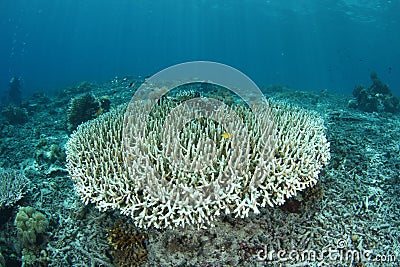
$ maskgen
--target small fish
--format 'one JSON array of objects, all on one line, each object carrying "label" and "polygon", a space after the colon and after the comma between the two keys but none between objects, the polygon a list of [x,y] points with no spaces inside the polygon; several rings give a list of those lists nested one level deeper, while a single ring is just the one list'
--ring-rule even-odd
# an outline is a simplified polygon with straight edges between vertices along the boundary
[{"label": "small fish", "polygon": [[232,134],[228,132],[225,132],[221,134],[222,137],[226,139],[231,139],[232,138]]},{"label": "small fish", "polygon": [[98,116],[102,113],[102,109],[100,108],[99,108],[96,113]]},{"label": "small fish", "polygon": [[134,84],[132,81],[127,87],[127,88],[131,88]]},{"label": "small fish", "polygon": [[133,99],[136,101],[140,101],[142,99],[138,97],[137,97]]}]

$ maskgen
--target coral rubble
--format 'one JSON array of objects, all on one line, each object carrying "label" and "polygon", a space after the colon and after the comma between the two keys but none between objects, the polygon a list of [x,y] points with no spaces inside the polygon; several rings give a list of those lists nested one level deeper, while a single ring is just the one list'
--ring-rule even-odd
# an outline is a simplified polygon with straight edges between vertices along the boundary
[{"label": "coral rubble", "polygon": [[23,124],[27,122],[29,118],[26,108],[22,108],[18,106],[10,105],[8,106],[3,108],[0,112],[5,121],[6,122],[12,125]]}]

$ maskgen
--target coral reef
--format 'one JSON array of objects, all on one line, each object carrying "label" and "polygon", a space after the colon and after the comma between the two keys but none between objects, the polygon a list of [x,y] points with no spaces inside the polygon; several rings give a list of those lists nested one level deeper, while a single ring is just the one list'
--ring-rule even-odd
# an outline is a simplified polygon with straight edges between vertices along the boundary
[{"label": "coral reef", "polygon": [[66,156],[62,146],[65,144],[56,144],[52,138],[49,138],[41,137],[35,146],[36,148],[35,158],[38,163],[41,164],[49,164],[47,165],[55,164],[62,165],[65,161]]},{"label": "coral reef", "polygon": [[239,99],[240,99],[236,94],[224,87],[217,85],[210,85],[206,86],[205,84],[201,85],[204,87],[204,86],[207,88],[202,88],[206,90],[207,94],[208,97],[212,97],[219,100],[226,104],[231,106],[232,105]]},{"label": "coral reef", "polygon": [[79,125],[83,122],[90,120],[96,117],[100,109],[100,105],[93,95],[88,93],[77,96],[70,101],[67,114],[68,128],[69,131],[73,131]]},{"label": "coral reef", "polygon": [[28,181],[24,174],[18,171],[12,169],[8,169],[0,168],[0,212],[4,208],[11,207],[24,196],[27,188],[27,183]]},{"label": "coral reef", "polygon": [[[314,110],[323,118],[328,130],[326,134],[330,143],[331,157],[330,163],[321,171],[316,185],[298,193],[293,199],[301,202],[299,212],[291,212],[273,207],[260,208],[260,215],[250,213],[248,218],[235,218],[234,214],[222,215],[215,222],[215,227],[206,229],[148,229],[144,231],[148,236],[146,240],[147,260],[142,267],[159,266],[328,266],[398,266],[400,246],[399,231],[400,204],[399,200],[400,188],[400,145],[400,118],[386,113],[366,113],[348,108],[346,97],[328,92],[301,91],[284,87],[279,90],[272,89],[265,92],[271,97],[294,104],[308,110]],[[27,99],[32,106],[27,123],[20,125],[0,124],[0,166],[22,170],[30,181],[26,195],[9,209],[7,216],[0,215],[0,251],[4,259],[0,258],[0,266],[21,266],[22,259],[24,266],[97,266],[114,267],[112,249],[107,239],[108,230],[118,221],[128,219],[117,210],[99,212],[94,205],[84,205],[74,190],[74,184],[65,172],[47,176],[49,165],[65,170],[65,165],[58,153],[49,157],[45,156],[62,149],[68,138],[65,130],[67,105],[75,93],[49,96],[49,100],[35,97]],[[40,239],[28,248],[16,251],[17,233],[14,217],[17,205],[30,206],[46,215],[50,221],[42,244]],[[134,86],[129,87],[130,83],[140,84],[142,79],[138,81],[124,78],[116,78],[96,86],[96,96],[108,95],[114,106],[125,103],[132,97]],[[275,256],[261,260],[257,257],[260,250],[292,252],[296,256],[306,251],[315,251],[319,257],[311,259],[292,260]],[[343,254],[355,256],[338,262],[338,253],[331,257],[321,253],[329,249],[335,250],[339,241],[344,242]],[[367,252],[372,258],[356,258]],[[380,256],[386,260],[375,261]],[[37,149],[43,152],[36,156]],[[202,96],[210,96],[202,92]]]},{"label": "coral reef", "polygon": [[301,192],[297,195],[288,200],[282,205],[279,208],[284,211],[292,213],[301,213],[306,211],[304,210],[310,210],[314,204],[319,202],[322,199],[324,191],[323,188],[322,183],[319,181],[314,187],[310,187]]},{"label": "coral reef", "polygon": [[45,232],[48,225],[48,221],[44,214],[36,210],[32,207],[21,207],[15,219],[15,225],[17,228],[18,232],[19,248],[27,248],[31,245],[36,244],[40,237],[40,234],[43,234]]},{"label": "coral reef", "polygon": [[[160,228],[194,225],[200,227],[212,224],[219,215],[232,213],[243,218],[249,216],[250,210],[259,214],[259,207],[280,205],[298,192],[316,184],[320,170],[330,160],[329,146],[324,133],[323,121],[314,113],[280,102],[269,102],[259,106],[252,112],[248,109],[239,106],[233,107],[239,117],[232,116],[225,106],[209,109],[211,113],[206,116],[217,121],[226,120],[232,138],[225,139],[220,136],[226,130],[212,120],[199,119],[194,120],[180,131],[179,125],[185,125],[184,119],[187,114],[196,114],[196,107],[184,105],[171,116],[167,116],[175,106],[169,99],[164,99],[152,111],[149,123],[140,126],[140,121],[146,121],[147,116],[146,112],[152,105],[151,101],[135,101],[127,109],[122,107],[80,126],[67,143],[67,168],[75,184],[75,188],[85,203],[95,203],[100,210],[119,209],[124,214],[131,216],[135,225],[145,228],[152,226]],[[209,145],[208,137],[215,145]],[[185,151],[179,151],[178,147],[183,147]]]},{"label": "coral reef", "polygon": [[21,124],[23,124],[27,122],[29,117],[26,109],[17,106],[11,105],[9,105],[1,110],[1,114],[3,118],[4,118],[6,122],[12,125]]},{"label": "coral reef", "polygon": [[21,256],[22,266],[46,266],[50,260],[45,249],[47,241],[46,239],[45,232],[49,224],[47,219],[44,214],[38,211],[33,207],[28,206],[26,207],[20,207],[15,219],[14,224],[17,229],[17,238],[14,244],[14,247]]},{"label": "coral reef", "polygon": [[177,101],[182,102],[187,101],[193,98],[196,98],[201,96],[201,94],[200,92],[193,89],[189,90],[182,90],[178,91],[174,97]]},{"label": "coral reef", "polygon": [[28,115],[31,116],[36,112],[38,112],[44,109],[51,111],[48,108],[53,105],[52,100],[49,96],[44,93],[40,92],[36,93],[34,93],[30,98],[25,100],[21,105],[23,107],[28,111]]},{"label": "coral reef", "polygon": [[99,102],[101,110],[101,113],[104,113],[110,111],[111,105],[111,101],[109,97],[107,96],[103,96],[99,98]]},{"label": "coral reef", "polygon": [[147,260],[147,253],[145,243],[146,238],[147,240],[147,234],[134,229],[132,225],[121,221],[112,226],[114,227],[109,230],[107,237],[113,249],[112,252],[114,265],[119,266],[139,266]]},{"label": "coral reef", "polygon": [[369,112],[383,112],[396,113],[400,112],[400,102],[398,98],[393,95],[388,85],[384,83],[380,80],[375,72],[372,72],[370,77],[372,81],[372,85],[368,88],[366,88],[362,85],[358,85],[354,88],[353,93],[355,100],[349,100],[349,106],[353,108],[357,108],[364,111]]},{"label": "coral reef", "polygon": [[84,266],[84,264],[91,266],[115,267],[112,263],[111,247],[107,239],[107,230],[111,228],[119,218],[116,218],[108,213],[100,213],[92,207],[83,205],[79,198],[74,193],[72,183],[69,179],[61,179],[58,183],[60,187],[56,189],[56,193],[50,197],[57,200],[51,202],[47,197],[46,202],[53,203],[53,205],[49,205],[48,209],[56,210],[54,218],[57,223],[57,228],[52,230],[50,234],[46,249],[48,255],[51,260],[50,266]]},{"label": "coral reef", "polygon": [[170,91],[166,87],[156,88],[151,87],[150,86],[151,90],[149,94],[149,98],[152,100],[157,100],[161,98]]},{"label": "coral reef", "polygon": [[81,94],[92,91],[95,87],[95,84],[92,83],[87,81],[83,81],[77,85],[65,88],[62,93],[63,94],[74,94],[76,95]]}]

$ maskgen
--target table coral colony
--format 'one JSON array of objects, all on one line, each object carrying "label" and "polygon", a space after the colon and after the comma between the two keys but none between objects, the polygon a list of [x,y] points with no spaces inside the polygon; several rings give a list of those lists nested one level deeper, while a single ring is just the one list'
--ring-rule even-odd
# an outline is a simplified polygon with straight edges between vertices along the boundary
[{"label": "table coral colony", "polygon": [[[181,104],[172,97],[166,97],[158,101],[141,99],[119,107],[79,126],[71,136],[67,144],[67,167],[70,175],[74,182],[76,190],[86,204],[93,203],[101,210],[118,209],[123,214],[131,216],[135,225],[142,228],[173,228],[194,225],[198,227],[213,226],[213,222],[220,214],[231,214],[244,218],[251,212],[258,213],[260,207],[281,205],[301,191],[316,184],[321,170],[330,159],[329,144],[326,139],[323,121],[317,114],[282,102],[267,100],[251,109],[244,105],[216,106],[206,98],[197,103]],[[202,108],[206,105],[212,105],[205,114]],[[152,114],[146,114],[150,108]],[[188,124],[187,117],[192,118]]]}]

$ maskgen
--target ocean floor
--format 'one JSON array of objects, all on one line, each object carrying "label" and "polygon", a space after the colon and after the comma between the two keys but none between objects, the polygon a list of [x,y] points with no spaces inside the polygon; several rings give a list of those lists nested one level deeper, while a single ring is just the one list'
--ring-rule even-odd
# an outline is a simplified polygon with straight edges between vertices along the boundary
[{"label": "ocean floor", "polygon": [[[44,94],[35,94],[23,103],[28,115],[26,123],[12,125],[2,120],[0,128],[0,167],[23,170],[29,181],[26,195],[13,206],[0,211],[0,263],[6,266],[138,266],[245,266],[378,266],[400,266],[400,116],[363,112],[347,107],[351,96],[335,95],[325,91],[317,92],[296,91],[280,86],[267,87],[263,91],[267,97],[286,101],[317,112],[324,118],[331,149],[331,160],[321,174],[319,184],[282,207],[261,209],[261,213],[244,219],[223,215],[214,228],[204,229],[155,230],[141,231],[132,227],[127,217],[120,215],[118,211],[100,212],[92,205],[85,206],[75,192],[65,167],[65,145],[70,134],[67,130],[67,105],[73,97],[83,93],[91,93],[97,97],[108,96],[113,107],[129,101],[139,81],[130,77],[126,77],[99,84],[87,83],[63,89],[58,95],[49,97]],[[42,213],[49,222],[45,232],[38,235],[34,243],[21,247],[14,221],[20,208],[29,206]],[[121,233],[138,239],[128,255],[121,255],[110,243],[113,234]],[[122,257],[128,257],[130,265],[124,265]]]}]

